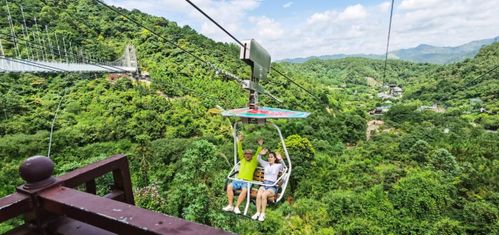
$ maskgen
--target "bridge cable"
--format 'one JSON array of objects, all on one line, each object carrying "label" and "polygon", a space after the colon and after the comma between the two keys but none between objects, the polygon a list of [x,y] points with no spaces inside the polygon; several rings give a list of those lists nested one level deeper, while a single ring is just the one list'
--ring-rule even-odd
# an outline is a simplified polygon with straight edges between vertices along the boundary
[{"label": "bridge cable", "polygon": [[383,74],[383,81],[385,80],[387,65],[388,55],[389,51],[389,47],[391,31],[392,22],[393,12],[394,4],[394,0],[391,1],[391,6],[389,22],[389,26],[387,38],[386,49],[384,65]]},{"label": "bridge cable", "polygon": [[[21,24],[23,28],[23,34],[26,33],[25,40],[16,38],[17,44],[19,40],[26,42],[28,52],[28,61],[29,59],[29,48],[30,44],[36,44],[26,39],[26,36],[29,34],[24,13],[24,9],[23,6],[15,2],[13,4],[17,5],[20,9],[22,15],[24,26]],[[82,54],[80,57],[84,60],[91,62],[90,64],[108,70],[112,72],[118,72],[115,70],[119,70],[122,72],[128,73],[129,71],[120,68],[115,66],[109,65],[99,65],[98,61],[87,58]],[[50,38],[48,34],[47,26],[45,24],[45,29],[49,42],[49,46],[50,52],[59,52],[56,54],[62,58],[61,49],[59,49],[59,44],[57,43],[57,48],[53,47],[50,44]],[[74,56],[74,58],[78,58],[79,55],[76,53],[69,52],[69,56]],[[43,51],[47,48],[45,47],[47,46],[39,44],[39,45]],[[33,33],[33,37],[36,43],[36,36],[34,31]],[[65,51],[65,56],[68,57],[67,51]],[[36,21],[36,16],[35,19],[35,26],[37,26]],[[41,44],[40,38],[37,39]],[[48,5],[44,2],[42,2],[46,6]],[[57,41],[57,34],[55,37],[56,41]],[[9,0],[6,0],[7,5]],[[109,67],[114,68],[114,70],[109,68]],[[40,35],[39,31],[37,30],[38,34]],[[33,61],[34,59],[34,53],[33,55]],[[82,23],[81,21],[77,23]],[[52,54],[52,58],[53,56],[55,54]],[[74,21],[71,22],[75,23]],[[3,34],[9,36],[9,35]],[[10,12],[9,15],[10,17]],[[65,43],[64,46],[65,48]]]},{"label": "bridge cable", "polygon": [[[29,57],[28,60],[19,59],[25,62],[21,64],[25,64],[30,63],[39,65],[51,68],[50,70],[55,71],[57,71],[53,69],[62,70],[60,71],[70,72],[63,69],[58,68],[38,63],[29,60]],[[25,38],[25,39],[15,37],[15,41],[7,40],[16,44],[16,50],[19,43],[20,45],[19,41],[24,41],[27,43],[23,45],[29,46],[36,45],[36,43],[31,42]],[[95,64],[91,64],[93,65],[110,71],[114,71],[110,69],[107,67],[111,67],[124,72],[129,72],[127,71],[122,69],[114,66],[107,66],[105,67],[101,65]],[[26,24],[25,21],[24,13],[22,5],[20,5],[15,3],[13,3],[19,7],[20,7],[23,17],[24,24]],[[50,46],[49,45],[50,52],[58,52],[54,48]],[[38,49],[39,48],[40,48],[44,50],[46,49],[46,45],[39,45]],[[6,37],[10,37],[13,35],[10,35],[0,32],[0,34],[6,36]],[[62,57],[60,50],[57,54]],[[26,32],[27,34],[28,30],[26,27]],[[35,67],[42,68],[38,66],[37,66],[33,66]],[[14,60],[9,60],[14,62],[16,61]],[[87,59],[87,61],[92,61]],[[6,0],[7,5],[8,1]],[[35,17],[35,21],[36,23],[36,19]],[[12,25],[13,27],[13,23],[12,21]],[[23,32],[24,34],[24,29]]]},{"label": "bridge cable", "polygon": [[[196,5],[189,0],[185,0],[202,14],[206,17],[228,35],[233,39],[240,45],[243,47],[246,47],[243,43],[230,33],[222,26],[206,13]],[[271,67],[271,69],[283,77],[297,86],[319,101],[321,101],[318,97],[308,90],[301,85],[296,82],[274,67]]]},{"label": "bridge cable", "polygon": [[20,58],[20,51],[18,45],[16,41],[17,37],[14,28],[12,18],[10,10],[9,3],[7,0],[5,0],[8,16],[8,22],[10,29],[12,39],[14,40],[15,52],[17,58]]},{"label": "bridge cable", "polygon": [[[129,72],[118,67],[105,65],[101,65],[94,63],[96,61],[93,61],[87,58],[85,58],[87,61],[92,62],[88,64],[90,64],[110,71],[112,72],[114,71],[108,67],[110,67],[116,70],[119,70],[123,72]],[[34,48],[39,48],[44,47],[41,45],[36,43],[30,42],[27,40],[20,38],[19,41],[23,41],[27,42],[20,45],[34,46],[32,45],[37,46]],[[58,49],[54,47],[49,47],[49,52],[56,53],[56,55],[61,56],[63,56],[63,53]],[[10,35],[0,32],[0,35],[8,36]],[[36,62],[31,62],[30,60],[30,63],[34,63]],[[63,69],[59,69],[59,70],[63,70],[64,71]],[[20,44],[19,42],[16,43]],[[46,66],[48,65],[43,65]],[[52,66],[47,66],[50,67]],[[56,67],[51,67],[54,68]],[[68,72],[70,71],[65,71]]]},{"label": "bridge cable", "polygon": [[[2,54],[0,57],[0,59],[22,64],[27,65],[33,66],[38,68],[51,70],[54,71],[59,71],[68,72],[64,70],[59,68],[43,64],[27,60],[22,59],[18,59],[10,58]],[[16,40],[17,41],[13,41],[8,39],[5,41],[8,41],[12,43],[17,43],[17,45],[21,44]],[[10,35],[0,32],[0,35],[4,35],[8,37]],[[6,71],[8,70],[3,69]],[[23,44],[26,45],[28,44]]]},{"label": "bridge cable", "polygon": [[[69,72],[69,71],[59,68],[32,61],[21,59],[17,59],[9,58],[5,56],[0,56],[0,58],[8,61],[29,65],[39,68],[43,69],[47,69],[56,72],[60,71],[65,72]],[[25,45],[29,45],[30,44],[26,44],[17,42],[17,44]],[[0,35],[5,35],[9,36],[7,34],[0,32]],[[12,41],[7,39],[8,42],[9,40],[12,44],[14,42]],[[23,41],[22,39],[19,40]]]},{"label": "bridge cable", "polygon": [[[0,59],[3,60],[10,61],[10,62],[22,64],[39,68],[45,70],[50,70],[56,72],[61,72],[59,71],[66,72],[65,70],[42,64],[34,62],[22,60],[23,59],[17,59],[9,58],[4,56],[0,56]],[[5,71],[7,71],[6,69]],[[43,72],[42,70],[41,72]]]},{"label": "bridge cable", "polygon": [[[242,83],[243,79],[240,78],[233,74],[218,67],[214,64],[206,60],[183,48],[171,40],[154,31],[148,27],[144,25],[124,14],[120,12],[114,8],[106,4],[99,0],[94,0],[98,3],[114,12],[136,24],[138,26],[148,31],[154,35],[164,40],[177,48],[193,57],[198,60],[207,65],[212,69],[215,70],[217,75],[221,73],[224,78],[229,78],[238,82],[238,83]],[[191,89],[186,87],[181,84],[178,84],[182,87],[187,90],[194,91]],[[274,97],[270,94],[266,93],[268,95],[272,98],[280,101]]]}]

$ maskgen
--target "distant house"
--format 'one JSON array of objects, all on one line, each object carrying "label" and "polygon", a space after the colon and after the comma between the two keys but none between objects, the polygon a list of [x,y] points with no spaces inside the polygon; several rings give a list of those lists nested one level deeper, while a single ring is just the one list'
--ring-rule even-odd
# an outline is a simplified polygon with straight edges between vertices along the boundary
[{"label": "distant house", "polygon": [[388,91],[386,91],[378,93],[378,97],[382,99],[383,100],[393,99],[397,99],[401,97],[403,93],[403,89],[393,84],[388,84],[390,85],[384,85],[383,87],[384,89],[388,89]]},{"label": "distant house", "polygon": [[369,112],[370,115],[381,115],[382,113],[382,109],[378,107],[376,107],[376,108],[370,111]]},{"label": "distant house", "polygon": [[128,74],[124,73],[113,73],[108,75],[108,79],[110,82],[114,82],[121,78],[129,78],[130,76]]},{"label": "distant house", "polygon": [[391,107],[392,106],[380,106],[370,111],[369,112],[370,115],[380,115],[389,111]]},{"label": "distant house", "polygon": [[150,74],[147,72],[142,72],[140,78],[141,79],[149,81],[150,79]]},{"label": "distant house", "polygon": [[479,111],[481,113],[494,114],[493,112],[489,111],[484,108],[480,108]]},{"label": "distant house", "polygon": [[389,94],[395,97],[399,97],[402,96],[403,92],[403,89],[395,85],[390,85],[390,89]]},{"label": "distant house", "polygon": [[480,98],[470,98],[469,100],[471,105],[480,104],[484,103],[483,102]]},{"label": "distant house", "polygon": [[424,111],[426,110],[435,112],[440,113],[441,113],[445,112],[445,108],[441,107],[440,107],[436,104],[431,105],[433,106],[421,106],[416,110],[419,111]]},{"label": "distant house", "polygon": [[478,111],[481,113],[487,112],[483,107],[483,101],[479,98],[471,98],[470,100],[469,98],[471,109],[471,110],[475,112]]},{"label": "distant house", "polygon": [[384,93],[385,92],[380,92],[382,93],[378,93],[378,97],[382,99],[382,100],[393,99],[394,97],[392,95]]}]

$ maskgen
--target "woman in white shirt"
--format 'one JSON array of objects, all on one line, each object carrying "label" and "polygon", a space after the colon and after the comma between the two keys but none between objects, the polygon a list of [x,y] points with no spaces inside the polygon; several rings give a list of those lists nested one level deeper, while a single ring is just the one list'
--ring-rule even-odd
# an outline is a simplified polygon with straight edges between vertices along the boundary
[{"label": "woman in white shirt", "polygon": [[[260,164],[264,169],[264,184],[271,185],[277,181],[279,172],[283,169],[283,165],[280,162],[282,159],[281,155],[273,152],[270,152],[268,156],[268,161],[262,160],[262,155],[266,154],[268,150],[264,148],[259,155],[258,160]],[[259,190],[257,195],[256,202],[257,212],[251,218],[255,220],[264,221],[265,217],[265,212],[267,205],[267,198],[277,193],[277,186],[261,186]]]}]

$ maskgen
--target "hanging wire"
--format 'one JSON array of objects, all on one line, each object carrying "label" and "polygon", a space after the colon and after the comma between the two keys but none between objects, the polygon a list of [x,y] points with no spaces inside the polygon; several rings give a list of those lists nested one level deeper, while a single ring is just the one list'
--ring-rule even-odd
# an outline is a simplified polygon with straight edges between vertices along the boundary
[{"label": "hanging wire", "polygon": [[219,24],[212,18],[206,13],[196,5],[189,0],[186,0],[187,2],[201,13],[206,17],[213,23],[216,25],[233,39],[237,42],[240,46],[245,47],[245,45],[243,43],[230,33],[223,27]]},{"label": "hanging wire", "polygon": [[[22,5],[19,5],[21,13],[23,20],[22,28],[25,41],[26,40],[28,40],[29,36],[28,30],[24,13],[24,10]],[[33,58],[31,54],[31,52],[29,46],[25,49],[27,49],[28,56],[28,60],[31,60]]]},{"label": "hanging wire", "polygon": [[[88,64],[92,65],[109,70],[110,71],[117,72],[115,71],[125,72],[129,72],[119,67],[104,65],[100,65],[96,63],[95,62],[95,61],[89,59],[85,59],[89,62],[91,62]],[[54,53],[60,57],[63,56],[63,52],[60,51],[60,49],[52,47],[50,47],[49,50],[52,53]],[[40,63],[30,62],[26,62],[29,63],[37,64],[39,65],[54,68],[59,70],[63,70],[57,68],[46,65],[38,64]],[[44,46],[34,43],[32,43],[31,46],[37,46],[37,48],[40,48]],[[7,34],[0,32],[0,35],[8,36]],[[25,41],[28,43],[29,41],[21,39],[19,40],[21,41]]]},{"label": "hanging wire", "polygon": [[[39,51],[37,50],[33,50],[35,51],[34,55],[36,52],[36,60],[38,61],[40,57],[39,55]],[[33,39],[33,41],[36,41],[36,36],[34,31],[32,31]]]},{"label": "hanging wire", "polygon": [[[78,53],[73,51],[71,45],[71,41],[69,42],[71,50],[67,49],[66,46],[65,37],[63,37],[63,44],[64,54],[61,50],[59,43],[57,32],[54,33],[55,41],[56,45],[52,45],[49,34],[47,30],[47,26],[45,26],[45,29],[49,43],[49,45],[48,49],[50,53],[54,53],[54,52],[58,53],[55,55],[59,56],[60,62],[62,62],[62,56],[64,56],[67,64],[68,63],[70,62],[68,58],[71,58],[71,55],[74,58],[79,58]],[[102,68],[106,69],[113,72],[119,71],[122,72],[127,73],[128,71],[123,69],[116,66],[108,65],[101,65],[97,59],[88,58],[84,58],[82,52],[81,57],[81,58],[86,61],[86,63]],[[44,45],[39,45],[42,46]]]},{"label": "hanging wire", "polygon": [[44,61],[46,61],[46,54],[45,47],[45,43],[41,37],[41,35],[40,31],[38,27],[37,19],[38,18],[34,17],[35,27],[36,34],[38,35],[38,39],[39,45],[42,45],[41,52],[43,62]]},{"label": "hanging wire", "polygon": [[[187,2],[202,14],[223,31],[242,47],[246,48],[246,46],[239,40],[229,32],[222,26],[206,13],[195,4],[190,1],[191,0],[186,0]],[[310,91],[284,74],[284,73],[274,67],[271,67],[271,69],[283,77],[287,80],[294,84],[316,99],[317,101],[322,102],[319,98]]]},{"label": "hanging wire", "polygon": [[0,37],[0,55],[3,56],[4,56],[4,52],[2,43],[2,39]]},{"label": "hanging wire", "polygon": [[30,61],[26,61],[18,59],[9,58],[4,56],[0,56],[0,59],[3,60],[10,61],[16,63],[18,63],[35,67],[46,70],[50,70],[56,72],[69,72],[62,69],[46,65]]},{"label": "hanging wire", "polygon": [[[21,64],[27,65],[35,67],[46,70],[48,70],[56,72],[60,72],[60,71],[64,72],[68,72],[66,70],[43,64],[32,61],[28,61],[21,59],[19,59],[9,58],[3,55],[1,57],[0,55],[0,59],[16,63]],[[0,35],[3,35],[9,37],[9,35],[4,33],[0,32]],[[6,40],[12,43],[15,43],[14,41],[10,40]],[[3,52],[3,48],[2,46],[2,50]],[[17,43],[20,44],[18,41]],[[23,44],[26,45],[28,44]]]},{"label": "hanging wire", "polygon": [[496,65],[482,74],[472,79],[471,78],[471,83],[473,84],[477,84],[475,83],[480,82],[478,80],[489,74],[490,74],[499,68],[499,64],[497,65]]},{"label": "hanging wire", "polygon": [[389,26],[387,38],[386,49],[384,65],[383,74],[383,81],[385,80],[386,74],[387,64],[389,49],[390,38],[391,32],[392,20],[394,4],[394,0],[391,1],[391,6],[389,22]]},{"label": "hanging wire", "polygon": [[15,49],[15,57],[19,59],[20,57],[20,52],[19,47],[17,43],[17,37],[15,33],[14,27],[10,10],[9,3],[7,0],[5,1],[6,5],[8,14],[8,21],[11,33],[11,36],[14,43]]},{"label": "hanging wire", "polygon": [[222,73],[227,77],[237,81],[241,81],[243,80],[239,78],[233,74],[229,73],[210,62],[204,59],[190,51],[187,50],[180,46],[176,43],[162,35],[156,32],[150,28],[133,19],[127,15],[108,5],[102,1],[100,0],[94,0],[94,1],[110,10],[132,22],[143,29],[147,30],[147,31],[156,36],[164,40],[171,45],[179,49],[183,52],[188,54],[196,59],[201,62],[218,71]]},{"label": "hanging wire", "polygon": [[[45,27],[45,32],[48,42],[49,49],[52,48],[52,45],[48,31],[48,28],[46,24]],[[50,53],[52,58],[52,61],[55,61],[55,58],[53,53]]]},{"label": "hanging wire", "polygon": [[67,92],[67,88],[65,88],[63,93],[59,100],[59,102],[55,112],[54,115],[51,125],[51,128],[49,137],[48,150],[47,157],[50,158],[51,154],[51,147],[52,143],[53,133],[55,122],[57,118],[59,110]]}]

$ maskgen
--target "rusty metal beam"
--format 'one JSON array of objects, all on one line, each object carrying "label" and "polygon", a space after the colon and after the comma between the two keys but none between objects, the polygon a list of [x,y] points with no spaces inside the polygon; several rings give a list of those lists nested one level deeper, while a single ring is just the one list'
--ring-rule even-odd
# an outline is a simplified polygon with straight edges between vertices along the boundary
[{"label": "rusty metal beam", "polygon": [[132,188],[131,178],[129,170],[129,165],[128,161],[125,156],[118,162],[119,166],[119,169],[113,171],[113,177],[115,185],[115,190],[122,190],[124,193],[124,200],[123,202],[130,204],[135,205],[134,200]]},{"label": "rusty metal beam", "polygon": [[116,235],[117,234],[96,227],[91,225],[86,224],[76,220],[73,220],[64,216],[61,216],[47,224],[42,232],[38,231],[35,227],[30,224],[25,224],[15,228],[12,230],[5,233],[4,235],[40,235],[44,234],[57,235],[110,235]]},{"label": "rusty metal beam", "polygon": [[92,180],[85,183],[85,191],[88,193],[93,194],[95,195],[97,191],[96,187],[96,183],[95,180]]},{"label": "rusty metal beam", "polygon": [[25,213],[32,210],[33,208],[30,197],[26,195],[19,193],[15,193],[0,199],[0,223]]},{"label": "rusty metal beam", "polygon": [[58,177],[58,180],[62,181],[64,186],[74,188],[85,183],[86,185],[87,192],[94,193],[92,182],[97,178],[102,176],[110,172],[112,172],[115,184],[115,190],[120,190],[124,192],[124,195],[117,199],[126,203],[134,205],[134,201],[131,181],[128,161],[126,155],[119,154],[75,170]]},{"label": "rusty metal beam", "polygon": [[103,197],[108,198],[113,200],[122,201],[122,203],[125,199],[124,192],[120,190],[113,190],[113,191],[103,196]]},{"label": "rusty metal beam", "polygon": [[207,234],[230,234],[224,231],[204,225],[187,221],[155,212],[150,211],[117,201],[111,200],[62,186],[46,190],[39,195],[40,205],[46,210],[53,213],[61,215],[65,215],[69,217],[114,233],[123,234],[196,234],[200,235]]},{"label": "rusty metal beam", "polygon": [[121,161],[126,161],[126,155],[115,155],[106,159],[96,162],[86,166],[72,171],[56,178],[60,179],[59,180],[63,181],[64,186],[72,188],[76,187],[106,174],[107,173],[112,171],[118,169],[122,163],[120,164]]}]

